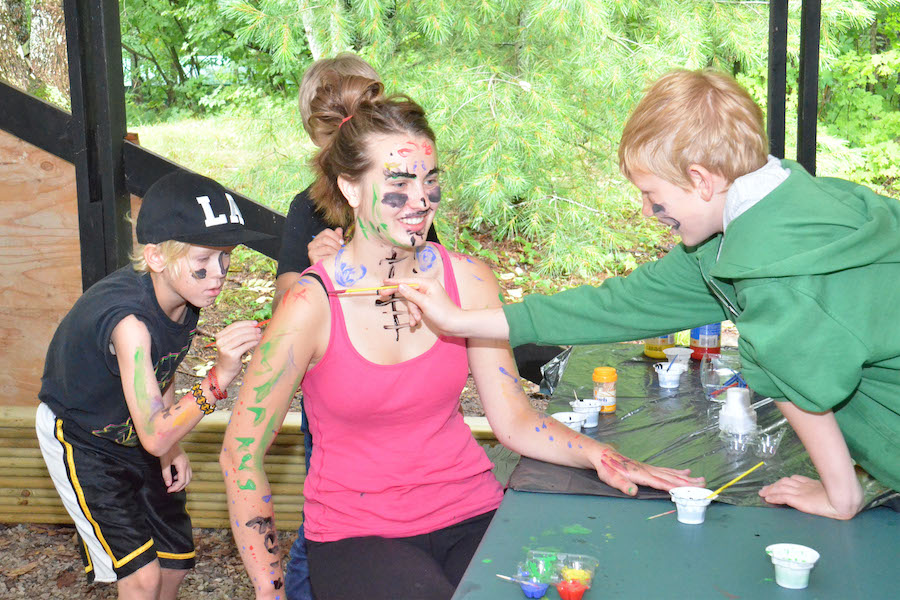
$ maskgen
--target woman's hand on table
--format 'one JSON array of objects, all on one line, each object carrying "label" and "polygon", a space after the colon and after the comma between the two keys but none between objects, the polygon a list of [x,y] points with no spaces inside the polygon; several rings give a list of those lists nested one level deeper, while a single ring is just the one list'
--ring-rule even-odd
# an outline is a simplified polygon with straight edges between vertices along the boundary
[{"label": "woman's hand on table", "polygon": [[684,486],[703,486],[706,480],[702,477],[690,477],[690,469],[676,469],[652,466],[626,457],[605,445],[600,451],[599,457],[594,460],[594,465],[601,480],[628,495],[635,496],[638,492],[637,485],[641,485],[667,491],[675,487]]}]

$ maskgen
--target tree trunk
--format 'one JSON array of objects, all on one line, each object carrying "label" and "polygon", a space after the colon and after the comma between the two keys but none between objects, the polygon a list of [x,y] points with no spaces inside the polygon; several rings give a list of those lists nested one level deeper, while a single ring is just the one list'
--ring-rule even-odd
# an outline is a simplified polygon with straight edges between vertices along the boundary
[{"label": "tree trunk", "polygon": [[44,83],[59,90],[65,97],[69,97],[69,83],[65,27],[62,0],[35,0],[32,4],[30,58],[32,69],[35,77]]},{"label": "tree trunk", "polygon": [[313,9],[309,6],[309,2],[301,2],[300,11],[301,15],[308,47],[312,56],[313,60],[319,60],[323,54],[323,48],[321,43],[318,39],[316,35],[314,23]]},{"label": "tree trunk", "polygon": [[24,2],[20,0],[0,0],[0,78],[12,85],[27,91],[32,81],[29,66],[25,59],[20,39],[27,39],[24,16]]}]

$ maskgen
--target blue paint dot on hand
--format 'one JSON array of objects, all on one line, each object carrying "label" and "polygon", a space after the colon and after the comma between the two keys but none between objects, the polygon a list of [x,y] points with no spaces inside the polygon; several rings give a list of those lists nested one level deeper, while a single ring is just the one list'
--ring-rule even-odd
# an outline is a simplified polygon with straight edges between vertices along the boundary
[{"label": "blue paint dot on hand", "polygon": [[540,428],[536,426],[535,428],[536,432],[540,432]]},{"label": "blue paint dot on hand", "polygon": [[554,441],[554,437],[551,435],[550,437],[549,435],[549,440],[552,441]]}]

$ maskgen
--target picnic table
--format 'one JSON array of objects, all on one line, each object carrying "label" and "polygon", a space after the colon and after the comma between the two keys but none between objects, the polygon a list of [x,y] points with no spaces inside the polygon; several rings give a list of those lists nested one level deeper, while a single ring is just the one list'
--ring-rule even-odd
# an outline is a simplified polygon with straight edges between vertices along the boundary
[{"label": "picnic table", "polygon": [[[753,443],[738,449],[720,437],[717,419],[718,403],[711,401],[700,383],[699,364],[693,361],[677,389],[660,389],[652,365],[656,361],[643,356],[640,344],[608,344],[574,348],[547,412],[570,410],[569,400],[592,397],[592,368],[610,365],[618,370],[616,413],[601,416],[599,426],[583,433],[610,443],[630,458],[665,466],[689,469],[707,478],[707,487],[713,490],[763,460],[767,463],[725,490],[707,510],[704,524],[691,526],[677,521],[674,514],[648,520],[652,516],[674,508],[668,493],[641,487],[637,499],[627,497],[600,482],[593,471],[560,466],[523,458],[510,476],[509,489],[453,599],[524,598],[518,585],[496,578],[496,574],[515,575],[517,563],[524,560],[528,549],[593,555],[601,562],[586,598],[870,598],[895,596],[900,588],[900,514],[883,507],[873,508],[846,522],[808,515],[789,508],[767,506],[756,493],[762,485],[795,473],[816,477],[808,455],[771,400],[754,396],[759,430],[781,437],[775,452]],[[814,548],[821,554],[805,591],[788,590],[775,584],[773,566],[765,551],[766,546],[784,541]],[[874,506],[892,492],[872,479],[863,483],[867,501]],[[549,589],[546,598],[559,598],[557,591]]]}]

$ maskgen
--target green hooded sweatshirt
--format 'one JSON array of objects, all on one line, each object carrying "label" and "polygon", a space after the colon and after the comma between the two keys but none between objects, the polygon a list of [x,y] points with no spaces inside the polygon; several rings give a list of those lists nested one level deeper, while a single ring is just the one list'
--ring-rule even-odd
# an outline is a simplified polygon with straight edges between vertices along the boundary
[{"label": "green hooded sweatshirt", "polygon": [[781,164],[791,172],[786,180],[729,224],[725,235],[717,235],[694,248],[680,244],[660,260],[643,265],[626,277],[609,279],[598,287],[583,286],[551,296],[532,296],[504,308],[513,346],[528,342],[551,344],[588,344],[641,339],[729,319],[738,327],[743,374],[750,387],[760,394],[790,401],[802,409],[815,412],[833,411],[854,459],[876,479],[900,491],[900,202],[844,180],[811,177],[799,164],[784,160]]}]

